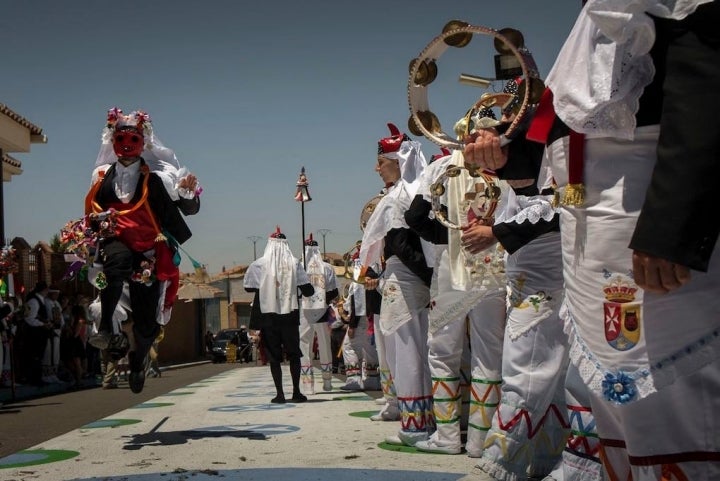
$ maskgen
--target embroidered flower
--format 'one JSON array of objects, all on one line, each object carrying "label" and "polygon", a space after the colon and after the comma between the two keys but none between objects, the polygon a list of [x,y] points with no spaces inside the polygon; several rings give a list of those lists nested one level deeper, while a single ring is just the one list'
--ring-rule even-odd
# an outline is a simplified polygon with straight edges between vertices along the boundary
[{"label": "embroidered flower", "polygon": [[603,393],[606,399],[617,404],[624,404],[634,399],[637,393],[635,382],[632,378],[620,370],[616,375],[610,372],[605,373],[605,378],[602,382]]}]

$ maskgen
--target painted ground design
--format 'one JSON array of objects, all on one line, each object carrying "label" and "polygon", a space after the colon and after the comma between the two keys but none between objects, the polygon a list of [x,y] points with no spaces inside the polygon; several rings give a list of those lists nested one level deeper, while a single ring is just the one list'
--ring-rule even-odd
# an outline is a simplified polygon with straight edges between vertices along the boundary
[{"label": "painted ground design", "polygon": [[[398,449],[385,444],[383,439],[399,430],[399,422],[373,422],[368,417],[379,409],[374,400],[380,393],[344,392],[336,388],[343,383],[340,379],[333,379],[334,390],[310,395],[307,403],[272,404],[268,401],[276,394],[267,366],[234,369],[198,382],[88,424],[29,449],[0,459],[0,479],[51,481],[103,479],[109,481],[191,480],[196,481],[217,480],[221,477],[246,481],[303,481],[456,481],[472,469],[474,461],[466,456],[447,456],[420,453],[413,449]],[[283,366],[286,396],[292,392],[287,366]]]}]

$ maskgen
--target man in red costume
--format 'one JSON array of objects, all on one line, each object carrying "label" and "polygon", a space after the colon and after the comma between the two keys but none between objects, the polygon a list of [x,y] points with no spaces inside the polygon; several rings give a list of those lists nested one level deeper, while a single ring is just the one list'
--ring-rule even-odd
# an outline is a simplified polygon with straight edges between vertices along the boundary
[{"label": "man in red costume", "polygon": [[[132,392],[142,392],[145,378],[145,358],[162,325],[168,322],[177,291],[179,276],[177,246],[190,238],[191,232],[181,215],[191,215],[199,212],[199,189],[196,177],[180,167],[173,152],[162,145],[154,134],[149,116],[140,110],[126,115],[115,107],[109,111],[101,148],[92,177],[92,186],[85,200],[85,214],[99,214],[103,235],[97,246],[96,267],[102,266],[102,272],[91,275],[91,280],[100,289],[101,313],[99,332],[89,342],[100,349],[111,349],[120,354],[127,348],[130,367],[129,383]],[[128,284],[133,322],[132,341],[128,341],[111,319],[122,294],[124,282]]]}]

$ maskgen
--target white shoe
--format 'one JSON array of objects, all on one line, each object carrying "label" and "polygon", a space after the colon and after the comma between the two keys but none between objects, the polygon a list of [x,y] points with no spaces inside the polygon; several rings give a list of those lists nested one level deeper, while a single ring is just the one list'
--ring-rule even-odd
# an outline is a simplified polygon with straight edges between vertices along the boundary
[{"label": "white shoe", "polygon": [[420,441],[425,441],[428,439],[428,435],[426,431],[418,432],[406,431],[400,430],[397,435],[393,435],[386,437],[385,442],[389,444],[396,445],[403,445],[413,447]]},{"label": "white shoe", "polygon": [[447,446],[441,445],[431,438],[425,441],[419,441],[414,445],[419,451],[433,453],[454,455],[462,453],[462,448],[459,446]]},{"label": "white shoe", "polygon": [[340,389],[346,391],[363,391],[363,387],[359,378],[352,378],[347,380],[345,385],[341,386]]},{"label": "white shoe", "polygon": [[379,398],[378,398],[374,401],[376,405],[385,405],[387,402],[386,398],[384,396]]},{"label": "white shoe", "polygon": [[323,391],[328,392],[332,391],[332,381],[329,379],[327,379],[323,381]]},{"label": "white shoe", "polygon": [[403,446],[405,445],[399,437],[398,435],[396,435],[386,436],[385,441],[386,443],[392,445]]},{"label": "white shoe", "polygon": [[395,405],[391,403],[386,403],[383,407],[378,413],[369,418],[373,421],[399,421],[401,418],[401,414],[399,408]]}]

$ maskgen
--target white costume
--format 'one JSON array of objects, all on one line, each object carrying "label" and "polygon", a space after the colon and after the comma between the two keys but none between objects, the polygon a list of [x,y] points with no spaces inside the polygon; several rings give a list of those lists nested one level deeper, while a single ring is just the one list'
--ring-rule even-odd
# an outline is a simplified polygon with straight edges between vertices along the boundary
[{"label": "white costume", "polygon": [[[436,238],[436,263],[432,289],[433,295],[429,314],[428,353],[433,386],[433,411],[437,429],[428,440],[417,443],[416,447],[422,451],[450,454],[458,454],[462,451],[461,430],[463,387],[467,387],[467,380],[463,379],[463,359],[469,343],[470,384],[466,450],[470,456],[477,457],[482,453],[484,440],[499,399],[502,341],[505,323],[505,278],[500,268],[479,280],[470,274],[469,264],[475,256],[467,256],[460,248],[459,231],[445,228],[448,238],[447,244]],[[465,201],[465,195],[477,181],[462,171],[461,175],[449,179],[446,198],[443,203],[448,204],[448,217],[456,226],[465,222],[469,203]],[[416,201],[427,206],[430,196],[430,186],[448,166],[463,165],[462,152],[457,151],[451,155],[436,160],[425,170]],[[487,256],[497,260],[495,246],[477,255],[482,258]],[[426,222],[427,215],[422,215],[422,222]],[[424,202],[419,199],[422,194]]]},{"label": "white costume", "polygon": [[[431,385],[427,361],[427,306],[430,300],[429,286],[432,273],[425,260],[418,236],[408,228],[403,216],[417,190],[419,176],[427,163],[420,149],[420,144],[401,134],[392,126],[393,136],[380,141],[378,155],[398,161],[401,177],[378,203],[365,228],[360,251],[360,263],[364,266],[381,265],[383,255],[387,256],[382,281],[382,302],[377,329],[384,338],[385,355],[392,375],[401,414],[401,428],[397,436],[391,436],[386,439],[388,443],[414,445],[417,441],[427,439],[429,429],[433,429]],[[394,249],[395,243],[387,241],[391,234],[396,242],[413,251],[414,263],[409,267],[407,259],[401,259]],[[425,271],[427,279],[423,279],[410,268]]]},{"label": "white costume", "polygon": [[[366,294],[364,285],[354,281],[349,284],[348,294],[343,303],[343,310],[350,313],[349,325],[342,346],[343,356],[346,369],[346,384],[340,388],[348,391],[381,390],[378,356],[374,341],[374,323],[371,327],[368,317],[372,318],[372,314],[368,315],[366,308]],[[349,335],[352,328],[353,336]]]},{"label": "white costume", "polygon": [[[553,106],[558,117],[571,129],[585,135],[583,163],[584,205],[561,208],[562,247],[566,292],[564,319],[572,340],[571,360],[590,391],[605,468],[609,479],[658,480],[720,480],[720,421],[717,416],[720,405],[718,394],[720,341],[720,256],[710,257],[706,272],[693,271],[689,283],[664,295],[644,292],[634,283],[631,242],[638,219],[650,204],[645,195],[659,163],[658,150],[659,126],[649,124],[636,128],[635,116],[642,91],[653,79],[655,68],[649,52],[655,41],[655,25],[647,12],[664,19],[684,19],[705,1],[588,1],[546,81],[554,96]],[[567,188],[572,158],[567,136],[548,146],[547,154],[559,186]],[[693,49],[717,64],[717,48],[704,51],[698,46]],[[688,159],[687,169],[693,169],[692,159]],[[676,122],[691,121],[675,117]],[[691,145],[676,145],[689,150]]]},{"label": "white costume", "polygon": [[323,391],[332,391],[332,361],[330,327],[324,320],[329,301],[328,295],[334,293],[333,297],[337,296],[337,282],[334,268],[322,259],[322,254],[315,241],[310,237],[305,246],[305,253],[306,273],[315,290],[312,296],[302,298],[300,312],[300,348],[304,354],[301,363],[301,384],[304,394],[315,394],[314,380],[313,355],[312,349],[314,336],[317,336],[320,364],[323,382]]}]

